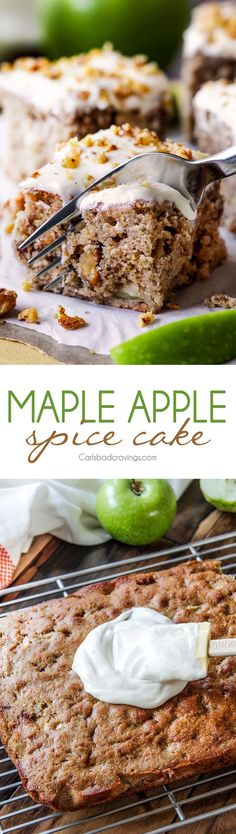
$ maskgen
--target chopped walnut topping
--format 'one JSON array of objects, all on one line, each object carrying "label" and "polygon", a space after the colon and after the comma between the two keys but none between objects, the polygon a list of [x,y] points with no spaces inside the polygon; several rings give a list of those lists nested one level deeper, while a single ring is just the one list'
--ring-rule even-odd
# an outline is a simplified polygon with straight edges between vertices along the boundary
[{"label": "chopped walnut topping", "polygon": [[214,295],[209,298],[205,299],[204,304],[210,308],[220,307],[226,309],[235,309],[236,307],[236,299],[235,297],[231,297],[227,295],[221,294],[217,294],[215,295]]},{"label": "chopped walnut topping", "polygon": [[78,93],[79,97],[83,100],[87,100],[88,99],[90,94],[88,90],[82,90],[78,91]]},{"label": "chopped walnut topping", "polygon": [[31,176],[31,178],[37,179],[40,175],[39,171],[35,171]]},{"label": "chopped walnut topping", "polygon": [[146,311],[148,312],[141,313],[138,318],[138,323],[140,327],[148,326],[148,325],[152,324],[155,320],[155,315],[150,311]]},{"label": "chopped walnut topping", "polygon": [[21,321],[25,321],[30,324],[32,323],[39,324],[40,320],[37,309],[33,307],[32,307],[22,310],[18,315],[18,319]]},{"label": "chopped walnut topping", "polygon": [[100,97],[101,101],[102,101],[107,104],[108,102],[109,104],[109,97],[107,91],[105,89],[101,89],[100,92]]},{"label": "chopped walnut topping", "polygon": [[86,134],[88,135],[83,138],[82,143],[87,147],[92,147],[94,144],[94,140],[92,135],[90,134]]},{"label": "chopped walnut topping", "polygon": [[3,288],[0,288],[0,316],[4,316],[5,315],[15,308],[16,305],[17,293],[14,291]]},{"label": "chopped walnut topping", "polygon": [[23,291],[28,292],[30,292],[32,289],[32,281],[30,280],[25,280],[24,282],[23,280],[22,287]]},{"label": "chopped walnut topping", "polygon": [[236,14],[227,13],[227,8],[220,3],[208,3],[200,10],[199,21],[201,30],[207,33],[209,42],[214,42],[216,38],[216,30],[223,29],[228,37],[235,39],[236,37]]},{"label": "chopped walnut topping", "polygon": [[6,234],[11,234],[14,229],[15,223],[13,222],[11,223],[7,226],[6,226],[4,230]]},{"label": "chopped walnut topping", "polygon": [[107,154],[103,151],[97,155],[96,160],[97,162],[103,164],[107,162],[108,160],[109,159]]},{"label": "chopped walnut topping", "polygon": [[55,314],[55,319],[56,317],[59,324],[66,329],[71,330],[79,329],[87,325],[87,322],[82,317],[76,316],[70,316],[66,314],[64,307],[60,305],[58,308],[58,314]]},{"label": "chopped walnut topping", "polygon": [[70,139],[66,144],[67,151],[66,156],[62,159],[61,163],[63,167],[68,168],[76,168],[80,165],[81,150],[77,137]]}]

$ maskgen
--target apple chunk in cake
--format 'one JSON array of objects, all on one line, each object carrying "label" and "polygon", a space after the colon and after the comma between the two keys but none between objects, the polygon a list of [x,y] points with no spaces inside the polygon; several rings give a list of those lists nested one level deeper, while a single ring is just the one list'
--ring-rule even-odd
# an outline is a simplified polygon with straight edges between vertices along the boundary
[{"label": "apple chunk in cake", "polygon": [[76,135],[80,138],[101,128],[105,129],[113,123],[120,124],[125,121],[155,129],[162,135],[171,119],[173,109],[169,81],[155,63],[149,63],[144,56],[126,57],[117,52],[108,44],[102,49],[94,49],[85,54],[59,60],[51,63],[46,58],[27,58],[19,59],[13,64],[4,64],[0,73],[0,104],[4,111],[7,133],[7,140],[3,163],[8,174],[17,181],[30,174],[34,169],[42,166],[51,159],[56,143],[66,140]]},{"label": "apple chunk in cake", "polygon": [[[28,271],[34,286],[40,289],[50,280],[60,275],[61,279],[54,291],[92,301],[96,303],[159,312],[175,286],[207,277],[213,268],[225,258],[224,245],[219,236],[218,227],[222,211],[222,199],[217,185],[209,189],[196,214],[190,209],[188,201],[173,189],[157,182],[135,182],[118,186],[109,179],[109,187],[89,192],[80,201],[81,220],[68,234],[62,249],[61,265],[52,268],[47,276],[37,277],[38,263]],[[18,245],[62,205],[99,177],[129,158],[148,151],[172,152],[188,159],[192,159],[192,151],[169,141],[162,143],[154,132],[125,125],[121,127],[116,126],[80,140],[71,140],[57,150],[53,161],[23,183],[17,205],[11,203],[6,210],[6,226],[12,223],[11,244],[22,263],[26,264],[29,252],[19,253]],[[30,254],[34,253],[58,236],[58,227],[33,244]],[[55,259],[55,252],[40,260],[41,269]]]}]

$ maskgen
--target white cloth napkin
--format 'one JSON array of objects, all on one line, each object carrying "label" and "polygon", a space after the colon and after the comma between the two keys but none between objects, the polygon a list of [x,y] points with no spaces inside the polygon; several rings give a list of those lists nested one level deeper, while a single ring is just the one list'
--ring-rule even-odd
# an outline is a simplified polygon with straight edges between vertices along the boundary
[{"label": "white cloth napkin", "polygon": [[[13,562],[17,565],[21,554],[27,552],[35,535],[50,533],[70,543],[90,546],[105,542],[110,538],[109,534],[101,527],[96,516],[96,494],[103,480],[0,480],[0,543],[8,552]],[[191,481],[182,479],[169,480],[175,491],[177,499],[181,496]]]}]

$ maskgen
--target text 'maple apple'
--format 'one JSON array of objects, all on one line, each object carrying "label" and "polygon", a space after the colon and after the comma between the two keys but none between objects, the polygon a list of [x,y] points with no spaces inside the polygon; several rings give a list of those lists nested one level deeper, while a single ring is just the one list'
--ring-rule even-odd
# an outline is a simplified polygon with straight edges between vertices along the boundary
[{"label": "text 'maple apple'", "polygon": [[176,499],[174,491],[170,484],[165,479],[110,479],[103,483],[97,495],[96,512],[101,525],[118,541],[131,545],[146,545],[158,540],[164,535],[173,522],[176,512]]}]

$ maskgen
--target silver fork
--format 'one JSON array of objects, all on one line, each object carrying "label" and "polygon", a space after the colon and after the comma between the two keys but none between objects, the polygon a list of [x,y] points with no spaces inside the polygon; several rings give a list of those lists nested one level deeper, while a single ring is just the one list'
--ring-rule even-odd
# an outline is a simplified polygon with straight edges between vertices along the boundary
[{"label": "silver fork", "polygon": [[[178,155],[154,152],[143,153],[134,157],[114,168],[82,191],[45,222],[18,246],[20,251],[24,250],[50,230],[67,221],[76,221],[68,227],[70,231],[81,222],[82,218],[80,208],[81,199],[92,190],[96,190],[102,183],[114,177],[116,185],[150,180],[170,186],[179,192],[187,199],[192,210],[196,211],[206,188],[210,184],[236,173],[236,146],[233,146],[220,153],[200,160],[186,160]],[[64,232],[53,242],[41,250],[28,260],[28,265],[31,265],[56,249],[66,240],[67,232]],[[61,258],[59,256],[37,273],[38,277],[61,264]],[[61,281],[63,276],[59,275],[43,287],[49,289]]]}]

